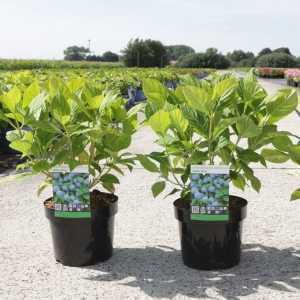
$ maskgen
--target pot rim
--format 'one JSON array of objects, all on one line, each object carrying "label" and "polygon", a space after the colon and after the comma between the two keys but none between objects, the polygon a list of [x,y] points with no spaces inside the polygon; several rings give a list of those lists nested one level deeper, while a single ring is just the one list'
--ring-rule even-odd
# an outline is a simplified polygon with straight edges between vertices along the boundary
[{"label": "pot rim", "polygon": [[248,201],[242,197],[233,195],[229,195],[229,199],[233,200],[234,201],[235,200],[238,205],[231,206],[231,208],[229,205],[229,221],[192,221],[190,218],[190,202],[185,202],[180,198],[175,200],[173,203],[174,210],[176,219],[181,222],[191,222],[204,223],[206,224],[211,223],[227,224],[231,222],[239,222],[246,218],[247,214],[247,209]]}]

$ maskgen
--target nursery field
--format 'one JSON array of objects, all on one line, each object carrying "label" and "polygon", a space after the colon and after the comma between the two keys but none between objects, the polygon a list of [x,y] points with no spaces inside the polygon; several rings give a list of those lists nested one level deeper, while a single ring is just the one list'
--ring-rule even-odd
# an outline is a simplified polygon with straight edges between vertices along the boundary
[{"label": "nursery field", "polygon": [[[50,228],[44,212],[43,200],[52,196],[52,190],[48,185],[39,198],[36,194],[36,188],[45,178],[44,174],[10,181],[4,176],[0,182],[0,202],[2,213],[0,224],[1,237],[0,244],[0,299],[162,299],[300,299],[300,222],[300,202],[290,200],[290,193],[300,186],[300,167],[294,162],[285,160],[285,146],[280,139],[276,144],[282,151],[273,160],[282,162],[278,165],[268,162],[267,167],[259,166],[257,159],[251,166],[262,183],[260,194],[248,187],[243,191],[231,185],[230,192],[249,200],[248,215],[243,224],[242,257],[240,264],[230,269],[209,271],[198,271],[183,265],[178,236],[178,223],[174,216],[173,202],[178,196],[171,195],[168,200],[161,196],[154,200],[150,185],[157,180],[158,174],[146,172],[145,167],[155,169],[148,161],[142,160],[134,165],[130,173],[131,161],[126,159],[124,167],[114,170],[124,174],[114,192],[119,196],[119,209],[115,219],[114,256],[105,262],[86,267],[66,267],[54,260]],[[164,97],[176,101],[176,96],[166,91],[162,86],[167,86],[172,92],[179,83],[198,84],[198,79],[214,71],[207,70],[138,70],[111,69],[92,71],[81,70],[3,72],[0,76],[0,96],[11,92],[6,103],[8,108],[14,110],[13,115],[2,115],[4,121],[20,123],[27,117],[38,136],[40,127],[52,133],[51,128],[33,121],[31,115],[42,117],[42,112],[52,109],[51,103],[44,106],[38,101],[29,107],[35,96],[47,91],[55,102],[60,97],[51,95],[55,89],[70,102],[68,96],[76,94],[77,89],[85,83],[84,92],[77,94],[87,107],[80,107],[84,113],[77,116],[79,120],[89,117],[94,121],[93,110],[101,108],[103,99],[95,98],[95,93],[113,91],[119,95],[127,96],[129,87],[139,88],[144,80],[155,79],[163,85],[159,86]],[[133,108],[128,112],[131,123],[124,121],[125,110],[119,107],[127,102],[122,99],[101,119],[105,126],[101,127],[97,124],[96,130],[100,129],[112,139],[114,130],[125,128],[132,136],[132,142],[126,151],[141,154],[160,151],[164,144],[158,145],[155,133],[148,127],[144,126],[136,131],[132,129],[136,123],[136,119],[131,119],[136,112]],[[282,131],[281,138],[287,130],[300,137],[299,116],[293,112],[278,122],[278,130]],[[65,134],[63,125],[71,121],[65,116],[73,114],[59,100],[61,111],[51,110],[51,116],[57,124],[62,125],[61,135]],[[259,79],[266,92],[273,95],[283,86],[272,81]],[[162,118],[148,121],[159,132],[164,130]],[[187,127],[177,110],[177,115],[170,129],[176,130],[180,124]],[[120,127],[115,126],[107,133],[107,119],[112,122],[118,119],[123,122]],[[249,120],[242,128],[245,133],[251,126],[252,132],[259,129]],[[23,143],[14,145],[24,152],[30,141],[24,136]],[[148,92],[159,106],[162,100],[157,94]],[[40,164],[32,165],[37,171],[46,170],[47,166]],[[137,120],[142,121],[149,114],[139,111]],[[127,145],[123,140],[115,139],[115,147]],[[82,132],[71,126],[76,135],[89,132],[89,127]],[[290,107],[275,113],[278,120]],[[253,89],[257,97],[264,95],[261,89]],[[229,83],[225,75],[220,81],[227,87]],[[169,102],[165,114],[173,108]],[[62,142],[68,145],[71,136]],[[104,155],[101,149],[97,149],[100,157]],[[226,102],[232,99],[225,93]],[[283,142],[290,142],[285,135]],[[263,106],[261,115],[267,110]],[[166,188],[172,188],[170,181]],[[198,134],[203,134],[200,127]],[[94,160],[100,159],[95,155]],[[247,107],[240,112],[247,111]]]},{"label": "nursery field", "polygon": [[65,68],[68,69],[96,69],[108,67],[110,68],[115,67],[122,67],[124,64],[117,62],[116,63],[110,62],[96,62],[80,61],[78,62],[74,61],[52,60],[30,60],[4,59],[0,59],[0,70],[7,71],[25,70],[48,69],[60,70]]}]

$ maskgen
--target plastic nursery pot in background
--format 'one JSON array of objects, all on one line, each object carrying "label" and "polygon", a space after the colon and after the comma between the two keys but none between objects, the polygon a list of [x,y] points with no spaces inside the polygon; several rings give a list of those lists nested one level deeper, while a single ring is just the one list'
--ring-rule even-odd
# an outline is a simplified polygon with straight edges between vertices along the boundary
[{"label": "plastic nursery pot in background", "polygon": [[216,221],[212,222],[204,221],[192,221],[190,217],[190,205],[179,199],[174,202],[175,217],[179,222],[179,227],[183,262],[187,266],[191,268],[203,270],[209,270],[224,269],[232,267],[238,264],[240,260],[241,254],[242,224],[247,212],[247,201],[242,198],[234,196],[230,196],[229,203],[229,221]]},{"label": "plastic nursery pot in background", "polygon": [[114,221],[114,217],[117,212],[117,206],[118,200],[117,196],[111,194],[101,193],[95,190],[91,193],[91,218],[81,219],[71,218],[63,218],[55,217],[54,209],[48,205],[52,203],[52,197],[44,202],[45,212],[50,224],[56,261],[60,262],[64,265],[77,267],[95,264],[99,262],[107,260],[112,256],[113,252]]}]

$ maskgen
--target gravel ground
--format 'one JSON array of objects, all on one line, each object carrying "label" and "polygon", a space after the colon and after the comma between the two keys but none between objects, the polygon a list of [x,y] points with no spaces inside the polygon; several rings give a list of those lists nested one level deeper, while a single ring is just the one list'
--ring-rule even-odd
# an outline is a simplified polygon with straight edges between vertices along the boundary
[{"label": "gravel ground", "polygon": [[[0,200],[2,215],[0,221],[0,299],[152,299],[194,299],[198,298],[227,299],[300,299],[300,293],[300,203],[288,201],[290,192],[300,185],[300,171],[286,165],[284,169],[257,170],[257,175],[263,180],[263,188],[260,194],[250,191],[243,193],[234,190],[234,194],[239,194],[249,200],[248,216],[244,223],[242,260],[239,266],[223,271],[198,271],[187,268],[182,264],[179,243],[178,226],[173,214],[172,201],[160,199],[153,200],[150,190],[151,185],[155,180],[154,176],[138,168],[123,178],[117,193],[120,198],[115,231],[115,250],[113,258],[106,262],[91,267],[77,268],[65,267],[55,262],[49,226],[43,212],[42,200],[52,193],[48,189],[40,200],[36,198],[35,189],[42,178],[38,177],[28,178],[21,181],[0,184]],[[145,129],[135,136],[139,143],[132,147],[133,151],[146,151],[153,148],[153,136]],[[296,120],[293,116],[281,126],[285,128],[293,125]],[[277,88],[272,85],[268,89]]]}]

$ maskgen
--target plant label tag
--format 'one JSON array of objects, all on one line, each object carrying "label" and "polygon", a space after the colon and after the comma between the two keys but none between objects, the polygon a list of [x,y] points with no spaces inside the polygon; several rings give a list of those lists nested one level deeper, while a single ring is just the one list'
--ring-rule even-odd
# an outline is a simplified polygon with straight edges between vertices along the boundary
[{"label": "plant label tag", "polygon": [[[50,171],[53,173],[63,173],[70,172],[70,170],[69,166],[65,164],[61,164],[61,165],[56,166]],[[76,167],[72,171],[72,173],[89,173],[87,165],[80,165]]]},{"label": "plant label tag", "polygon": [[52,172],[53,186],[53,196],[55,213],[55,217],[62,218],[91,218],[90,200],[89,185],[89,173],[69,172]]},{"label": "plant label tag", "polygon": [[229,184],[230,180],[229,173],[229,166],[205,165],[191,165],[191,172],[190,184],[191,192],[191,220],[198,221],[229,221],[229,213],[228,209],[229,203]]}]

